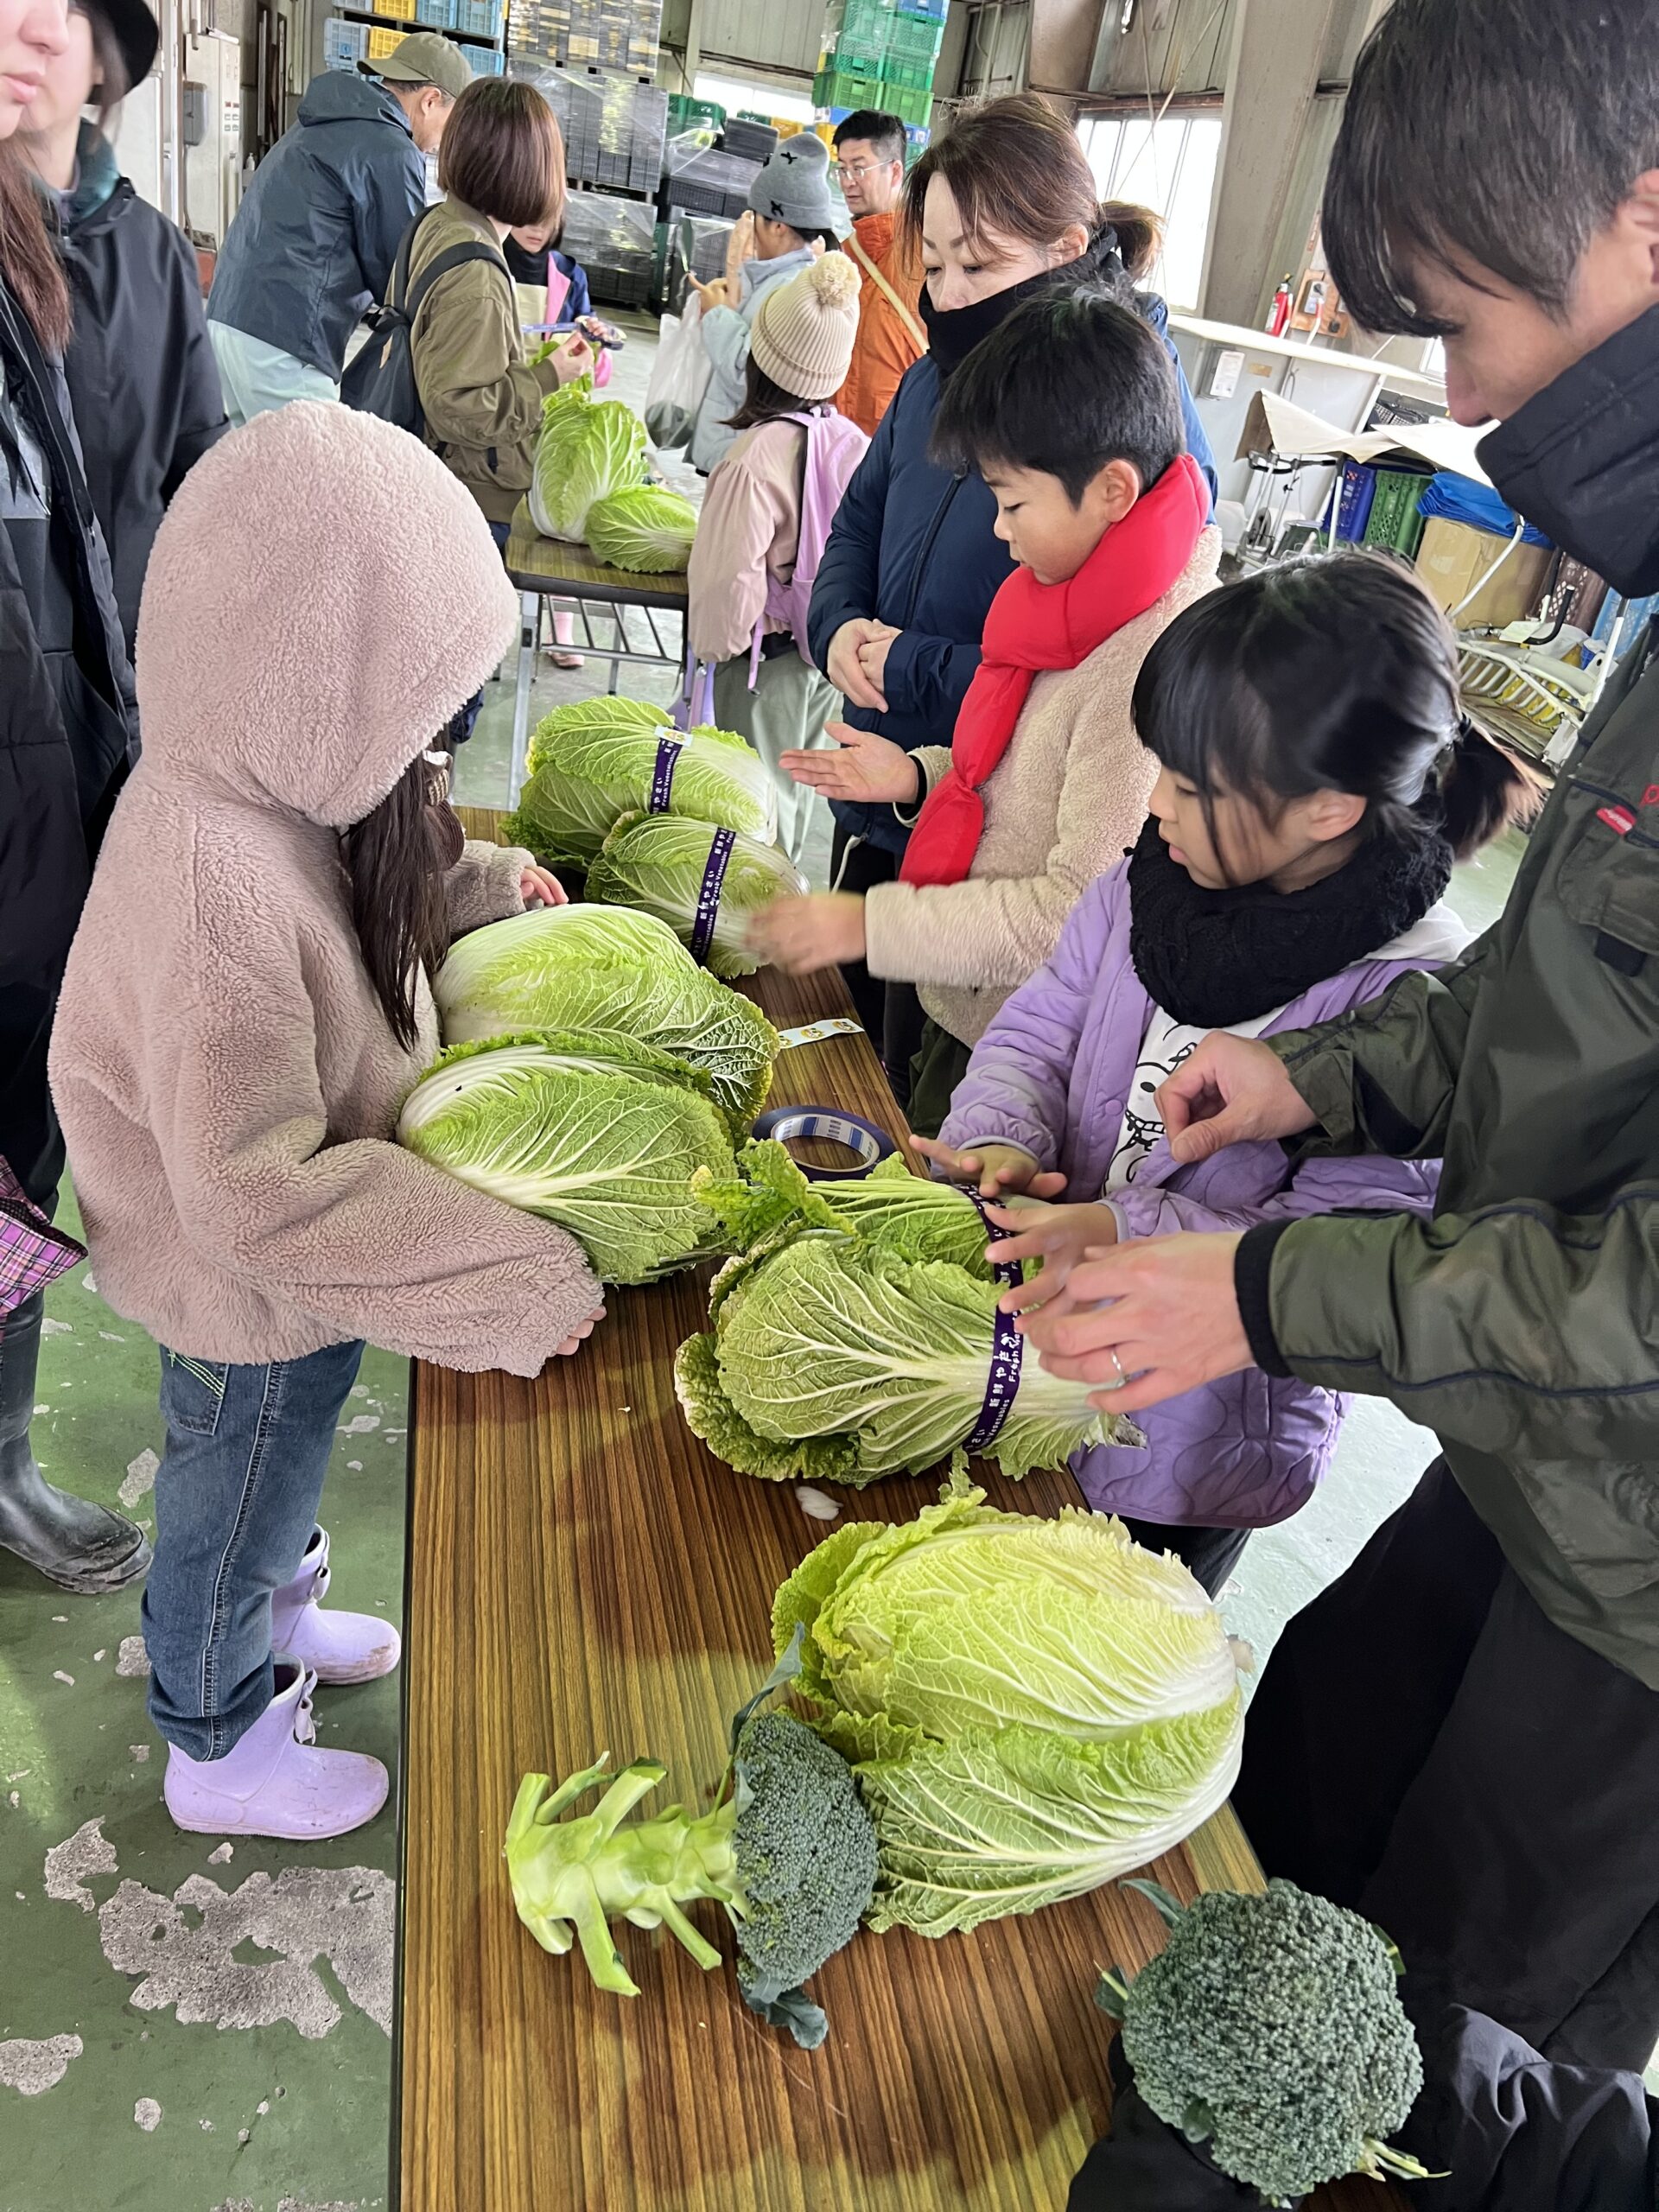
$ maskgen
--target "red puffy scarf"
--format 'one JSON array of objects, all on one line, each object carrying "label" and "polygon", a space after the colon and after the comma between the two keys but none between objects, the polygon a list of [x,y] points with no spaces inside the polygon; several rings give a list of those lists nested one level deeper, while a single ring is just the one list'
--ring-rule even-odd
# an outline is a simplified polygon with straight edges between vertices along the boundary
[{"label": "red puffy scarf", "polygon": [[1000,587],[984,623],[981,663],[960,709],[953,736],[951,767],[926,798],[900,869],[900,880],[917,886],[949,885],[968,877],[983,831],[985,815],[981,790],[1005,754],[1037,671],[1074,669],[1117,631],[1150,609],[1178,581],[1190,561],[1208,516],[1207,482],[1191,456],[1182,454],[1120,523],[1111,527],[1077,573],[1063,584],[1044,585],[1020,568]]}]

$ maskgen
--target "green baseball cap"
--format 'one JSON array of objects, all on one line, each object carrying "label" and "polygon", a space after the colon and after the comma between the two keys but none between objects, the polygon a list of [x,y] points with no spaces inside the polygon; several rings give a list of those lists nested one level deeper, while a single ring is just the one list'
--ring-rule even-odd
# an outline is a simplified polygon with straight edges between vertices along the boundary
[{"label": "green baseball cap", "polygon": [[459,46],[442,33],[419,30],[404,36],[389,55],[375,61],[359,65],[366,73],[393,84],[436,86],[452,99],[459,97],[474,81],[473,73]]}]

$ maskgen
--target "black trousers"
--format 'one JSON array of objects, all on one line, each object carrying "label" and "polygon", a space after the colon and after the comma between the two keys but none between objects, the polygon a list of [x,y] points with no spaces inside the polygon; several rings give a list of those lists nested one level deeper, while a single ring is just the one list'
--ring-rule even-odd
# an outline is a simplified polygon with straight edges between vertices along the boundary
[{"label": "black trousers", "polygon": [[1181,1560],[1210,1597],[1217,1597],[1249,1541],[1249,1529],[1162,1524],[1121,1516],[1133,1541],[1154,1553],[1172,1552]]},{"label": "black trousers", "polygon": [[1345,1574],[1290,1622],[1250,1706],[1236,1808],[1264,1867],[1363,1912],[1394,1938],[1407,1964],[1404,1994],[1420,2018],[1451,2005],[1486,2015],[1560,2064],[1641,2073],[1659,2042],[1659,1694],[1552,1624],[1518,1580],[1443,1463],[1437,1463]]},{"label": "black trousers", "polygon": [[[913,985],[875,978],[863,962],[843,964],[840,970],[860,1020],[875,1046],[900,1107],[908,1104],[911,1061],[920,1045],[925,1016]],[[900,857],[867,842],[851,838],[838,823],[833,839],[831,880],[839,889],[859,893],[896,879]]]}]

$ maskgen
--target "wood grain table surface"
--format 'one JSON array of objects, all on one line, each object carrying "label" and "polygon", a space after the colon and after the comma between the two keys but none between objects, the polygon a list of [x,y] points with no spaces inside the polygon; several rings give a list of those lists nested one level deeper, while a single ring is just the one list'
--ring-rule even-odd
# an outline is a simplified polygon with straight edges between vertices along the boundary
[{"label": "wood grain table surface", "polygon": [[[404,2212],[1060,2212],[1072,2174],[1107,2120],[1107,2021],[1091,2002],[1099,1968],[1141,1964],[1160,1944],[1151,1906],[1117,1888],[944,1941],[865,1931],[814,1980],[830,2039],[810,2055],[746,2011],[728,1968],[705,1975],[669,1936],[618,1924],[618,1944],[642,1993],[632,2001],[596,1991],[579,1957],[545,1955],[515,1917],[500,1847],[513,1793],[527,1770],[563,1777],[609,1750],[617,1766],[648,1752],[667,1765],[668,1780],[641,1812],[709,1792],[723,1768],[728,1715],[768,1671],[773,1590],[827,1530],[804,1515],[793,1489],[740,1477],[711,1457],[685,1427],[673,1394],[674,1350],[705,1321],[704,1276],[610,1294],[610,1317],[578,1357],[554,1362],[535,1382],[416,1366],[411,1417],[395,2178]],[[896,1103],[861,1032],[786,1051],[779,1060],[772,1103],[834,1104],[904,1135]],[[1183,1898],[1206,1886],[1259,1887],[1261,1874],[1230,1811],[1151,1870]],[[848,1011],[834,974],[801,981],[764,976],[753,995],[780,1027]],[[937,1497],[938,1481],[890,1479],[842,1497],[847,1515],[898,1521]],[[1049,1514],[1076,1495],[1063,1476],[1008,1484],[988,1474],[993,1503]],[[1325,2212],[1388,2212],[1389,2190],[1355,2183],[1313,2200]],[[717,1907],[695,1915],[728,1956],[732,1935]],[[490,835],[494,817],[472,814],[468,828]]]},{"label": "wood grain table surface", "polygon": [[603,562],[587,544],[548,538],[537,532],[529,513],[528,499],[521,499],[512,519],[504,562],[511,581],[520,589],[556,593],[562,588],[587,600],[683,611],[688,603],[689,584],[684,572],[652,575],[616,569]]}]

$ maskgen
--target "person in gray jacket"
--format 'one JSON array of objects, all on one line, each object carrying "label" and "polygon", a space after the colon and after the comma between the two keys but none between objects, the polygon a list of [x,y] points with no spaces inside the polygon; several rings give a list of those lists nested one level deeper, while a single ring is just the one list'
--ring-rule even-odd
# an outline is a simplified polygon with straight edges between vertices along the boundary
[{"label": "person in gray jacket", "polygon": [[729,420],[744,404],[751,330],[761,301],[769,290],[789,280],[838,240],[828,180],[829,148],[810,130],[784,139],[759,172],[748,193],[748,210],[734,226],[728,245],[727,275],[697,288],[703,305],[700,327],[712,373],[692,431],[689,454],[698,471],[708,474],[724,456],[737,435]]},{"label": "person in gray jacket", "polygon": [[400,238],[426,204],[425,156],[437,149],[451,108],[473,78],[461,48],[438,32],[406,35],[389,56],[356,75],[325,70],[307,87],[296,123],[257,168],[225,240],[208,303],[209,330],[232,424],[297,399],[337,399],[347,345],[360,315],[385,296]]}]

